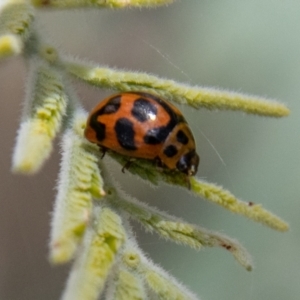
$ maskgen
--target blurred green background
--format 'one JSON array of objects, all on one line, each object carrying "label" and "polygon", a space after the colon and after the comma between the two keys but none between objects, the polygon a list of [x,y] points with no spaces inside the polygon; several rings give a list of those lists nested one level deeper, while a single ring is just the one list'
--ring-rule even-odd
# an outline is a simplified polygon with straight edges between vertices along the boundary
[{"label": "blurred green background", "polygon": [[[275,119],[246,115],[239,112],[213,112],[182,107],[195,135],[201,159],[198,177],[221,185],[243,200],[260,203],[289,222],[292,229],[286,233],[278,233],[198,198],[193,197],[182,190],[162,185],[155,190],[126,173],[122,174],[119,169],[113,170],[124,189],[137,198],[193,223],[222,232],[239,240],[252,253],[255,263],[255,270],[249,273],[236,263],[229,253],[218,249],[208,249],[199,252],[167,242],[143,231],[138,225],[134,224],[141,247],[151,256],[153,260],[179,279],[204,300],[300,299],[300,101],[300,1],[274,1],[229,1],[188,0],[180,1],[167,7],[149,10],[114,10],[40,11],[37,22],[38,27],[46,39],[66,53],[113,67],[148,72],[194,85],[216,87],[279,99],[289,106],[292,115],[287,118]],[[32,299],[58,299],[64,285],[69,267],[51,267],[47,260],[47,248],[50,220],[55,191],[54,187],[59,167],[59,147],[57,142],[55,152],[39,174],[31,177],[11,174],[10,168],[12,152],[21,114],[27,75],[25,65],[21,58],[13,58],[0,63],[0,137],[1,141],[0,170],[0,299],[9,300]],[[107,92],[74,81],[74,86],[86,109],[92,108]]]}]

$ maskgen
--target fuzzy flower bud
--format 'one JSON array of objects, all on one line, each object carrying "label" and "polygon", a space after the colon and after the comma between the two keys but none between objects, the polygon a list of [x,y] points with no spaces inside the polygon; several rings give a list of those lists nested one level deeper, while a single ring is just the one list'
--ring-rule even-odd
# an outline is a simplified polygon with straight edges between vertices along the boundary
[{"label": "fuzzy flower bud", "polygon": [[121,219],[115,212],[108,208],[104,208],[99,210],[95,208],[95,212],[98,216],[93,228],[89,228],[85,235],[82,252],[76,261],[73,270],[72,269],[62,300],[96,300],[103,288],[107,277],[117,254],[125,239],[125,233]]},{"label": "fuzzy flower bud", "polygon": [[34,17],[34,11],[32,7],[27,0],[2,0],[0,4],[0,59],[3,57],[21,53],[23,49],[23,45],[25,41],[26,41],[30,34],[33,21]]},{"label": "fuzzy flower bud", "polygon": [[44,162],[49,156],[51,152],[53,140],[61,127],[63,116],[65,115],[68,98],[64,90],[62,75],[53,67],[44,63],[40,62],[32,68],[35,74],[35,78],[30,90],[28,90],[27,101],[22,122],[19,130],[13,157],[13,170],[17,172],[30,174],[38,171]]},{"label": "fuzzy flower bud", "polygon": [[67,130],[62,140],[63,155],[58,183],[58,192],[56,200],[52,222],[52,227],[50,243],[50,255],[52,263],[62,263],[70,260],[73,256],[81,240],[86,228],[90,221],[90,217],[92,212],[92,201],[93,197],[98,198],[102,197],[105,193],[103,189],[103,184],[98,165],[98,156],[93,154],[93,145],[88,145],[86,141],[81,138],[85,123],[85,114],[80,110],[76,112],[74,124],[72,129]]}]

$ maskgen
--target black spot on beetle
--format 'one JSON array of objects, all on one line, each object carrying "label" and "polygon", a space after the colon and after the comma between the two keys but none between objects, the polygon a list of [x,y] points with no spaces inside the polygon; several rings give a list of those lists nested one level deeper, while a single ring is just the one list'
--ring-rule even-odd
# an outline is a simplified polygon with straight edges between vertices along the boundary
[{"label": "black spot on beetle", "polygon": [[182,115],[181,114],[177,114],[167,102],[154,95],[148,93],[140,92],[130,92],[142,97],[143,98],[152,100],[159,104],[166,111],[170,118],[170,119],[167,125],[150,129],[151,130],[148,130],[144,137],[144,142],[147,144],[159,144],[165,141],[169,134],[173,130],[176,125],[182,122],[186,123],[186,121]]},{"label": "black spot on beetle", "polygon": [[138,148],[135,146],[134,139],[135,133],[133,127],[133,123],[129,120],[126,118],[121,118],[117,120],[117,121],[114,128],[116,133],[117,139],[119,143],[124,149],[129,150],[135,150]]},{"label": "black spot on beetle", "polygon": [[177,133],[176,137],[178,142],[185,145],[187,144],[189,140],[185,133],[181,130],[180,129]]},{"label": "black spot on beetle", "polygon": [[159,127],[148,130],[144,137],[144,142],[147,144],[151,144],[153,145],[162,143],[166,139],[170,132],[170,126],[161,126],[163,127]]},{"label": "black spot on beetle", "polygon": [[121,96],[119,95],[115,97],[110,99],[105,106],[102,107],[97,113],[98,115],[109,114],[116,113],[120,107],[121,105]]},{"label": "black spot on beetle", "polygon": [[144,122],[150,119],[152,118],[150,117],[155,117],[157,113],[157,108],[149,101],[148,100],[143,98],[138,98],[134,103],[131,113],[139,122]]},{"label": "black spot on beetle", "polygon": [[160,98],[152,94],[147,93],[143,92],[131,92],[133,93],[141,96],[147,99],[148,98],[156,102],[161,106],[163,107],[165,111],[169,114],[171,120],[175,121],[177,123],[182,122],[186,122],[186,121],[182,115],[180,115],[176,114],[168,103]]},{"label": "black spot on beetle", "polygon": [[164,154],[168,157],[170,158],[171,157],[175,156],[178,152],[177,148],[173,145],[171,145],[167,146],[164,150]]},{"label": "black spot on beetle", "polygon": [[98,141],[101,141],[105,139],[105,131],[106,127],[105,124],[102,123],[97,120],[98,116],[98,114],[96,113],[94,114],[93,114],[90,120],[90,125],[94,130],[96,132],[96,136]]}]

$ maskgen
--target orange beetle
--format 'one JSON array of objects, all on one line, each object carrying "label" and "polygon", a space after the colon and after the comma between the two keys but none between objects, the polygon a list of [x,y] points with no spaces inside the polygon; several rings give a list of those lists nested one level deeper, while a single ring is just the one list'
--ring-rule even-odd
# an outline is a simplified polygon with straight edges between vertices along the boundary
[{"label": "orange beetle", "polygon": [[140,92],[124,92],[110,96],[99,103],[91,112],[88,118],[86,128],[84,133],[87,140],[100,146],[105,151],[108,149],[123,155],[133,158],[142,158],[157,161],[162,167],[166,167],[172,170],[178,170],[189,176],[196,175],[199,162],[199,157],[196,152],[195,145],[195,141],[191,131],[185,119],[179,109],[162,99],[152,94]]}]

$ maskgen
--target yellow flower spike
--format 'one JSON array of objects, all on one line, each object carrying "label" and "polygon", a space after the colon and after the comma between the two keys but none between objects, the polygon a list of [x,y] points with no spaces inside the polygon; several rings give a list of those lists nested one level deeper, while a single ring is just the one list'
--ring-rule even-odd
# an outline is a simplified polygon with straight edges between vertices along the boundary
[{"label": "yellow flower spike", "polygon": [[[289,227],[288,224],[278,217],[270,212],[264,209],[261,205],[255,204],[252,202],[244,202],[238,199],[228,191],[217,185],[200,180],[195,177],[189,177],[191,188],[190,189],[196,196],[200,196],[221,206],[235,213],[243,215],[257,222],[259,222],[273,229],[280,231],[287,231]],[[141,159],[137,159],[131,163],[127,171],[140,177],[156,185],[161,181],[170,184],[188,188],[186,176],[182,173],[168,170],[158,171],[155,165],[150,161]],[[122,165],[125,165],[128,159],[115,153],[110,153],[108,154]]]},{"label": "yellow flower spike", "polygon": [[92,196],[96,199],[102,198],[102,197],[106,195],[106,193],[103,188],[104,186],[104,184],[102,176],[100,174],[99,170],[95,170],[95,171],[92,175],[91,183],[91,187],[90,189]]},{"label": "yellow flower spike", "polygon": [[74,255],[90,220],[92,208],[92,198],[95,197],[99,198],[104,196],[103,183],[98,167],[98,161],[99,157],[95,154],[95,146],[89,144],[81,138],[81,133],[85,124],[86,114],[79,110],[76,113],[73,129],[67,130],[62,139],[63,154],[58,183],[58,192],[55,203],[52,225],[50,244],[50,259],[54,264],[63,263],[69,261]]},{"label": "yellow flower spike", "polygon": [[70,73],[80,79],[90,84],[104,88],[113,88],[122,91],[136,91],[153,93],[165,99],[173,101],[182,104],[187,104],[197,109],[200,108],[230,110],[238,110],[246,113],[274,117],[280,117],[287,116],[290,111],[285,105],[278,102],[255,96],[251,96],[239,93],[231,92],[208,88],[195,87],[178,83],[172,80],[168,80],[144,73],[130,72],[86,65],[73,62],[66,62],[65,65]]},{"label": "yellow flower spike", "polygon": [[61,8],[65,8],[65,9],[69,8],[88,7],[111,8],[116,8],[137,7],[151,7],[168,4],[174,2],[174,0],[97,0],[99,1],[91,0],[46,0],[48,1],[42,0],[31,0],[32,5],[39,7]]},{"label": "yellow flower spike", "polygon": [[34,10],[27,0],[2,0],[2,3],[0,3],[0,58],[21,53],[23,49],[23,44],[29,36],[34,17]]},{"label": "yellow flower spike", "polygon": [[0,59],[5,57],[17,54],[19,54],[22,52],[23,46],[21,39],[18,36],[10,34],[8,34],[0,36]]},{"label": "yellow flower spike", "polygon": [[83,249],[78,253],[79,255],[72,270],[65,290],[62,299],[65,300],[96,300],[103,289],[106,279],[120,248],[123,244],[126,236],[121,219],[114,211],[109,208],[98,208],[94,210],[94,215],[98,215],[97,219],[93,227],[88,229],[85,235],[83,243]]},{"label": "yellow flower spike", "polygon": [[170,279],[170,277],[166,274],[162,274],[162,270],[157,270],[157,268],[152,268],[148,266],[145,266],[144,276],[146,281],[151,289],[152,289],[154,293],[158,295],[159,299],[166,300],[194,300],[198,298],[189,292],[180,284],[174,280],[174,278]]},{"label": "yellow flower spike", "polygon": [[19,130],[13,157],[13,171],[27,174],[31,174],[38,171],[49,156],[52,150],[52,142],[61,127],[63,117],[65,116],[68,98],[62,85],[63,79],[60,73],[54,68],[42,63],[37,67],[33,69],[36,73],[36,78],[33,84],[32,91],[28,92],[27,99],[28,103],[24,113],[23,121]]},{"label": "yellow flower spike", "polygon": [[124,269],[119,269],[118,274],[114,287],[112,287],[113,291],[111,292],[112,296],[112,299],[117,300],[142,300],[147,299],[145,294],[143,281],[141,279],[139,274],[130,272],[129,271]]},{"label": "yellow flower spike", "polygon": [[150,270],[146,272],[146,280],[149,285],[153,290],[158,295],[160,299],[169,300],[173,299],[180,300],[186,300],[186,299],[185,295],[179,292],[179,294],[176,287],[177,286],[172,285],[157,273],[151,270]]},{"label": "yellow flower spike", "polygon": [[195,194],[203,197],[231,211],[245,216],[257,222],[259,222],[273,229],[280,231],[286,231],[289,229],[289,225],[277,216],[266,210],[259,204],[255,204],[252,202],[244,202],[239,200],[228,191],[216,185],[209,183],[204,182],[206,181],[201,181],[194,177],[190,178],[191,185],[191,189]]},{"label": "yellow flower spike", "polygon": [[[98,199],[106,195],[104,188],[104,184],[103,179],[100,173],[99,166],[101,163],[101,154],[98,147],[86,141],[83,137],[83,133],[86,126],[86,122],[87,116],[86,112],[78,108],[75,114],[75,121],[73,125],[73,131],[77,136],[78,138],[82,138],[81,141],[82,152],[86,154],[90,154],[94,162],[93,167],[93,172],[90,170],[83,168],[81,164],[78,164],[77,168],[83,174],[87,175],[85,182],[88,182],[90,186],[89,189],[94,198]],[[83,176],[82,179],[83,181]]]},{"label": "yellow flower spike", "polygon": [[[128,238],[125,244],[121,260],[117,262],[118,269],[114,271],[117,274],[123,270],[125,270],[134,276],[138,275],[141,285],[147,284],[150,288],[151,291],[147,293],[150,299],[167,299],[172,300],[177,299],[194,300],[199,299],[183,285],[165,271],[151,261],[143,252],[138,245],[131,228],[127,228]],[[114,293],[108,293],[108,299],[116,299],[111,295]],[[109,289],[115,290],[115,287],[109,286]],[[154,297],[155,293],[158,297]],[[123,299],[131,299],[130,297]],[[149,299],[145,297],[141,299]],[[116,281],[114,277],[114,282]]]},{"label": "yellow flower spike", "polygon": [[[111,198],[108,197],[110,203],[116,207],[127,212],[129,217],[132,218],[142,224],[145,228],[151,232],[155,231],[157,233],[162,237],[177,243],[185,245],[198,250],[205,246],[210,247],[220,247],[230,252],[235,258],[246,270],[251,271],[252,269],[252,260],[250,255],[242,245],[230,238],[222,234],[208,230],[198,226],[187,223],[178,218],[169,215],[140,202],[135,199],[129,198],[123,195],[121,196],[116,195]],[[129,267],[136,268],[140,264],[140,259],[137,253],[134,250],[130,251],[124,252],[122,259],[123,263]]]}]

